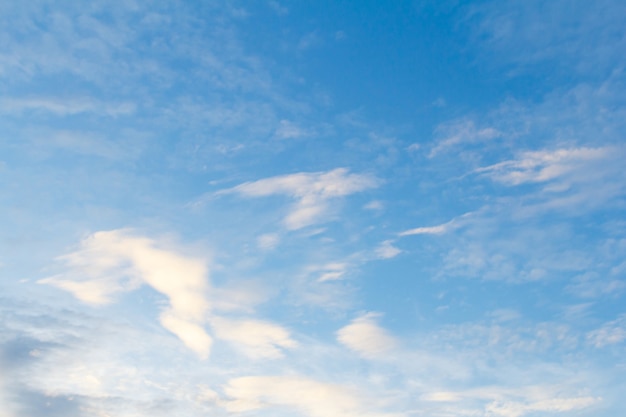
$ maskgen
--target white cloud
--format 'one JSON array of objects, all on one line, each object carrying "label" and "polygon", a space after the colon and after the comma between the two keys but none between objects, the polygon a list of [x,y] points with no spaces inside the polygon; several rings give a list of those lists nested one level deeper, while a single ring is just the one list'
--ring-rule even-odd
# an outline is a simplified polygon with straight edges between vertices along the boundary
[{"label": "white cloud", "polygon": [[383,259],[389,259],[393,258],[402,253],[402,250],[394,246],[393,245],[393,241],[389,240],[384,241],[376,248],[375,253],[378,258]]},{"label": "white cloud", "polygon": [[293,408],[310,417],[383,417],[400,416],[400,414],[394,414],[372,411],[372,402],[358,392],[340,385],[320,382],[307,378],[296,376],[249,376],[232,379],[224,388],[224,393],[232,399],[221,402],[222,406],[229,412],[244,412],[274,406],[285,406]]},{"label": "white cloud", "polygon": [[347,169],[339,168],[326,172],[301,173],[272,177],[242,184],[233,188],[219,192],[218,194],[235,193],[248,197],[264,197],[274,195],[286,195],[296,200],[284,220],[285,227],[290,230],[296,230],[310,225],[329,220],[324,218],[328,211],[331,200],[378,186],[378,182],[375,178],[367,175],[349,174]]},{"label": "white cloud", "polygon": [[531,151],[522,153],[518,159],[506,161],[479,169],[475,172],[484,173],[496,181],[509,185],[517,185],[527,183],[539,183],[561,178],[576,171],[586,171],[590,164],[607,158],[613,151],[609,148],[572,148],[550,151]]},{"label": "white cloud", "polygon": [[386,356],[387,353],[396,347],[397,343],[394,337],[376,323],[377,314],[373,313],[369,313],[354,320],[348,325],[337,331],[337,337],[338,341],[350,349],[355,351],[364,357],[369,358],[377,358]]},{"label": "white cloud", "polygon": [[317,280],[319,282],[332,281],[342,279],[345,274],[348,267],[348,263],[336,262],[333,262],[317,267],[310,268],[314,271],[323,271]]},{"label": "white cloud", "polygon": [[269,233],[258,236],[257,241],[257,245],[260,249],[268,251],[275,249],[280,242],[280,236],[275,233]]},{"label": "white cloud", "polygon": [[602,327],[587,334],[587,341],[595,347],[600,348],[609,345],[621,343],[626,339],[626,314],[618,319],[605,324]]},{"label": "white cloud", "polygon": [[547,385],[531,385],[514,388],[512,387],[488,386],[459,391],[433,391],[422,395],[421,399],[428,402],[456,404],[450,410],[455,409],[457,415],[475,415],[499,417],[521,417],[527,415],[534,415],[538,412],[559,413],[587,408],[601,401],[599,397],[573,395],[564,395],[563,391],[571,391],[567,387],[560,385],[553,386]]},{"label": "white cloud", "polygon": [[382,201],[377,200],[373,200],[365,205],[364,206],[365,209],[375,211],[382,211],[385,207]]},{"label": "white cloud", "polygon": [[11,397],[8,393],[9,386],[13,385],[14,381],[9,380],[11,379],[5,377],[6,373],[3,368],[3,364],[0,362],[0,407],[6,415],[6,417],[15,417],[18,415],[14,411],[14,407],[10,398]]},{"label": "white cloud", "polygon": [[548,412],[553,413],[584,409],[600,401],[600,398],[588,397],[575,397],[571,398],[558,398],[546,399],[526,404],[518,402],[503,402],[495,401],[487,405],[485,410],[489,415],[505,417],[520,417],[529,413],[542,412]]},{"label": "white cloud", "polygon": [[464,144],[469,144],[478,143],[491,140],[502,136],[501,132],[494,128],[489,127],[483,128],[477,128],[474,122],[470,120],[456,121],[442,125],[437,128],[437,135],[441,137],[430,151],[429,156],[431,158],[454,147]]},{"label": "white cloud", "polygon": [[418,227],[404,231],[398,234],[402,237],[407,236],[423,234],[443,234],[447,232],[452,229],[454,225],[454,220],[446,223],[435,226]]},{"label": "white cloud", "polygon": [[70,292],[77,298],[87,303],[98,304],[110,303],[113,295],[118,292],[132,290],[145,283],[168,298],[170,304],[161,315],[160,319],[163,326],[175,334],[191,349],[203,357],[208,356],[212,340],[201,325],[209,308],[207,297],[208,289],[208,269],[206,260],[186,256],[172,250],[160,248],[157,242],[149,238],[133,235],[129,230],[99,231],[82,241],[79,250],[59,258],[67,267],[67,271],[63,274],[40,280],[39,283],[53,285]]},{"label": "white cloud", "polygon": [[112,116],[128,115],[134,113],[136,106],[132,103],[125,102],[119,103],[104,103],[87,97],[79,98],[67,98],[37,97],[31,97],[29,98],[6,98],[0,101],[0,109],[6,113],[21,113],[27,111],[42,111],[52,113],[60,116],[73,115],[83,113],[94,113]]},{"label": "white cloud", "polygon": [[252,280],[236,280],[220,287],[212,288],[210,295],[211,305],[212,310],[216,311],[229,312],[252,313],[255,306],[264,302],[271,296],[271,289],[264,285],[260,281]]},{"label": "white cloud", "polygon": [[288,349],[296,347],[297,343],[291,338],[288,330],[276,324],[265,321],[249,319],[229,319],[221,317],[212,317],[210,322],[217,338],[231,342],[241,351],[246,355],[253,359],[264,358],[279,358],[283,356],[282,349]]},{"label": "white cloud", "polygon": [[276,130],[274,135],[278,139],[295,139],[308,136],[311,134],[309,131],[302,128],[296,124],[287,120],[281,120],[279,126]]}]

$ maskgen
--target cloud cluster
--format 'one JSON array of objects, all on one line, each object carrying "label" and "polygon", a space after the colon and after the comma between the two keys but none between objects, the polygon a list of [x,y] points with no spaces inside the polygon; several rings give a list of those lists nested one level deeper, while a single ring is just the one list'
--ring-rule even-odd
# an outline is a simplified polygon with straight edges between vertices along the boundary
[{"label": "cloud cluster", "polygon": [[264,321],[253,319],[230,319],[219,317],[213,317],[210,321],[213,330],[217,338],[227,341],[232,342],[236,348],[240,350],[247,356],[254,359],[263,358],[267,358],[274,359],[283,357],[283,349],[288,349],[296,347],[297,343],[291,338],[289,332],[281,326]]},{"label": "cloud cluster", "polygon": [[134,290],[145,284],[167,297],[168,305],[161,313],[159,318],[161,325],[173,333],[190,349],[203,358],[208,358],[214,339],[206,331],[209,324],[217,338],[229,342],[245,355],[253,359],[264,358],[277,358],[282,356],[282,349],[295,348],[297,344],[286,329],[271,322],[255,319],[231,319],[214,314],[212,310],[241,310],[241,301],[257,301],[254,297],[244,292],[225,289],[212,289],[209,284],[207,259],[187,256],[175,248],[167,247],[156,240],[136,235],[131,230],[118,230],[97,232],[82,241],[78,251],[59,257],[66,269],[64,273],[43,279],[39,283],[52,285],[71,293],[80,300],[89,304],[100,305],[111,303],[116,293]]}]

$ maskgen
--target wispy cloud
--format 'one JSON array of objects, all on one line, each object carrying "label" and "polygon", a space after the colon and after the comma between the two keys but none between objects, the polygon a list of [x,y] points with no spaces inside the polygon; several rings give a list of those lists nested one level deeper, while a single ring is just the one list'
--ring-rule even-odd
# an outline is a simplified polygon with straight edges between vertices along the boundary
[{"label": "wispy cloud", "polygon": [[209,308],[208,293],[208,265],[205,259],[190,257],[171,249],[164,249],[154,240],[133,234],[130,230],[118,230],[97,232],[82,241],[78,251],[62,256],[58,260],[66,266],[67,272],[37,282],[52,285],[72,293],[75,297],[85,302],[98,305],[110,303],[113,295],[120,292],[133,290],[144,284],[148,285],[168,298],[169,306],[160,314],[160,321],[162,325],[180,338],[188,347],[203,357],[208,357],[212,341],[202,325]]},{"label": "wispy cloud", "polygon": [[402,253],[402,250],[393,245],[393,240],[385,240],[375,249],[375,253],[378,258],[383,259],[389,259],[393,258]]},{"label": "wispy cloud", "polygon": [[282,349],[290,349],[297,346],[296,341],[291,338],[289,332],[281,326],[270,322],[253,319],[232,319],[221,317],[211,317],[210,322],[217,338],[230,342],[239,350],[248,356],[254,359],[265,358],[275,359],[283,357]]},{"label": "wispy cloud", "polygon": [[[529,182],[540,183],[561,178],[567,175],[578,174],[575,178],[582,180],[595,177],[594,173],[588,171],[600,162],[607,159],[618,150],[607,148],[573,148],[571,149],[560,149],[552,151],[531,151],[522,153],[518,159],[503,162],[477,170],[478,173],[484,173],[496,181],[509,185],[518,185]],[[567,187],[568,183],[563,185]]]},{"label": "wispy cloud", "polygon": [[460,120],[441,125],[436,130],[436,136],[439,138],[429,153],[430,158],[434,157],[441,153],[445,152],[457,147],[470,145],[492,140],[501,137],[503,133],[492,127],[477,127],[474,121],[470,120]]},{"label": "wispy cloud", "polygon": [[[602,0],[593,4],[582,2],[572,3],[565,0],[559,0],[548,3],[533,0],[524,2],[512,2],[505,5],[493,1],[470,6],[469,21],[476,23],[471,30],[481,46],[489,51],[497,54],[497,62],[516,63],[518,71],[543,62],[548,62],[557,69],[569,73],[573,70],[588,74],[606,73],[606,71],[623,65],[625,59],[617,52],[623,49],[626,41],[621,33],[623,19],[626,13],[620,0]],[[564,13],[566,7],[568,12]]]},{"label": "wispy cloud", "polygon": [[229,412],[238,413],[272,407],[288,407],[301,412],[311,417],[330,417],[341,416],[354,417],[358,416],[371,417],[399,417],[403,414],[395,414],[373,411],[371,406],[374,401],[368,400],[364,394],[358,392],[353,389],[336,384],[321,382],[306,377],[294,376],[249,376],[232,379],[224,388],[224,392],[230,398],[222,402],[222,406]]},{"label": "wispy cloud", "polygon": [[245,183],[230,189],[220,191],[218,194],[229,194],[233,193],[248,197],[264,197],[274,195],[286,195],[295,200],[283,222],[286,228],[290,230],[297,230],[318,223],[328,221],[327,215],[332,201],[338,198],[378,186],[380,181],[371,175],[351,174],[344,168],[340,168],[325,172],[299,173],[273,177]]},{"label": "wispy cloud", "polygon": [[606,323],[601,327],[588,333],[587,338],[588,343],[598,348],[621,343],[626,340],[626,315],[622,315],[617,319]]},{"label": "wispy cloud", "polygon": [[64,98],[42,97],[31,97],[29,98],[5,98],[0,101],[0,110],[5,113],[22,113],[28,111],[34,111],[49,112],[59,116],[74,115],[84,113],[95,113],[107,116],[114,116],[129,115],[135,112],[136,108],[135,104],[130,102],[114,103],[106,103],[90,98]]},{"label": "wispy cloud", "polygon": [[401,237],[414,235],[427,234],[443,234],[453,229],[454,221],[449,222],[434,226],[429,226],[419,227],[407,230],[400,233],[399,234]]}]

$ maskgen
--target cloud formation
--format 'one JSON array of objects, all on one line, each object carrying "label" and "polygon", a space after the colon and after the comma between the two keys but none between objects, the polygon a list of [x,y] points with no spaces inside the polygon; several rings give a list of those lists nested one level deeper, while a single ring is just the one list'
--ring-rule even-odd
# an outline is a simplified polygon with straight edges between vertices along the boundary
[{"label": "cloud formation", "polygon": [[591,164],[597,163],[608,158],[614,150],[607,148],[582,148],[559,149],[552,151],[530,151],[522,153],[518,159],[506,161],[476,170],[480,173],[484,173],[496,181],[509,185],[518,185],[526,183],[539,183],[557,179],[584,170],[584,177]]},{"label": "cloud formation", "polygon": [[348,325],[337,331],[337,338],[340,343],[366,358],[372,359],[385,357],[389,352],[397,346],[397,340],[384,329],[377,324],[376,320],[377,314],[373,313],[369,313],[355,319]]},{"label": "cloud formation", "polygon": [[168,298],[168,305],[161,314],[160,319],[162,325],[176,335],[191,349],[203,357],[208,357],[212,340],[202,326],[209,307],[207,296],[209,287],[207,260],[189,257],[173,250],[160,248],[157,242],[152,239],[135,235],[128,229],[97,232],[82,241],[78,251],[57,258],[66,266],[67,272],[41,280],[38,283],[52,285],[72,293],[77,298],[84,302],[99,305],[110,303],[114,294],[135,289],[144,283]]},{"label": "cloud formation", "polygon": [[324,217],[328,212],[332,200],[375,187],[380,183],[376,178],[368,175],[350,174],[346,168],[339,168],[326,172],[298,173],[267,178],[251,182],[247,182],[230,189],[221,191],[217,194],[235,193],[247,197],[265,197],[273,195],[286,195],[295,200],[283,222],[286,228],[290,230],[295,230],[329,220]]},{"label": "cloud formation", "polygon": [[224,388],[224,392],[230,399],[223,402],[223,406],[228,412],[239,413],[275,406],[286,406],[297,410],[311,417],[398,417],[402,415],[372,411],[371,404],[365,397],[354,390],[335,384],[321,382],[308,378],[297,376],[249,376],[232,379]]},{"label": "cloud formation", "polygon": [[290,336],[289,332],[284,328],[276,324],[265,321],[254,319],[231,319],[220,317],[212,317],[210,322],[217,338],[230,342],[238,349],[249,357],[254,359],[261,358],[275,359],[283,356],[282,350],[296,347],[297,343]]}]

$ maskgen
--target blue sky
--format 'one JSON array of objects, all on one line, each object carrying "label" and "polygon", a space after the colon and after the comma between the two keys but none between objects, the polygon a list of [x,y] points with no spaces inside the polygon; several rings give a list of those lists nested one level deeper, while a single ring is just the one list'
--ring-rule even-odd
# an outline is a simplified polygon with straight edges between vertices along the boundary
[{"label": "blue sky", "polygon": [[457,417],[617,416],[626,413],[622,398],[626,388],[626,173],[626,5],[619,0],[487,1],[347,1],[59,2],[3,2],[0,6],[0,245],[0,409],[5,417],[276,416]]}]

